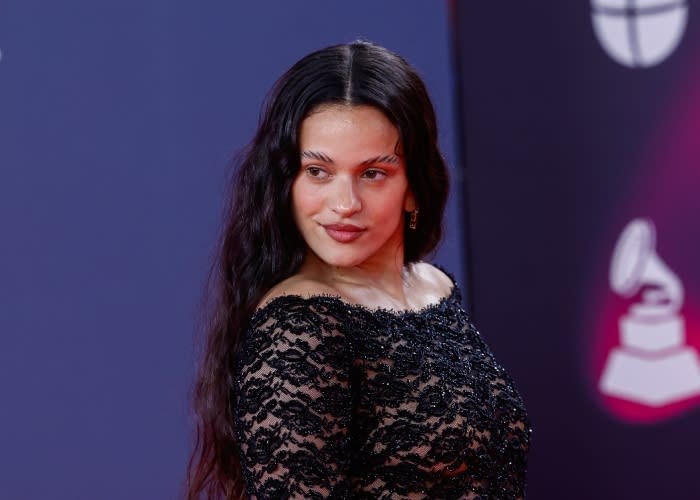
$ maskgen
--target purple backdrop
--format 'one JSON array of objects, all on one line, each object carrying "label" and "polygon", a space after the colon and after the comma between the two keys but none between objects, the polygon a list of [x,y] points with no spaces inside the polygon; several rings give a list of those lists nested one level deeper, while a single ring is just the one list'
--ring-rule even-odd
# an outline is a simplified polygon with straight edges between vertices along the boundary
[{"label": "purple backdrop", "polygon": [[[452,96],[447,11],[443,2],[404,1],[331,3],[318,0],[302,2],[258,2],[110,1],[69,0],[57,3],[28,0],[4,0],[0,6],[0,378],[0,499],[177,499],[190,443],[187,397],[193,370],[193,322],[218,223],[228,158],[251,137],[265,93],[282,71],[310,50],[364,36],[404,55],[425,77],[438,109],[442,143],[449,160],[453,160]],[[448,237],[436,259],[461,277],[459,196],[452,196],[448,221]]]},{"label": "purple backdrop", "polygon": [[[596,0],[592,2],[489,3],[409,1],[209,3],[69,0],[61,3],[7,0],[0,5],[0,389],[0,499],[178,498],[191,439],[187,394],[194,370],[193,323],[219,220],[228,160],[252,135],[263,97],[278,75],[303,54],[326,45],[365,36],[405,55],[426,79],[438,111],[442,142],[454,175],[446,239],[436,259],[462,279],[477,325],[524,395],[534,428],[528,491],[530,499],[699,498],[695,475],[699,397],[691,384],[684,395],[649,404],[640,395],[623,397],[601,384],[616,351],[635,363],[647,363],[662,391],[692,380],[693,374],[671,380],[655,363],[700,350],[700,280],[694,258],[700,253],[699,211],[700,35],[696,5],[686,2]],[[677,310],[654,325],[674,320],[683,337],[668,350],[633,349],[621,339],[621,319],[636,319],[630,306],[647,301],[647,291],[667,291],[670,271],[685,291]],[[610,287],[611,259],[627,225],[639,217],[651,222],[656,239],[636,238],[647,262],[662,261],[666,269],[629,267],[644,286],[627,298]],[[677,15],[687,6],[687,21],[681,31]],[[455,40],[454,76],[450,38]],[[462,216],[462,192],[469,211]]]}]

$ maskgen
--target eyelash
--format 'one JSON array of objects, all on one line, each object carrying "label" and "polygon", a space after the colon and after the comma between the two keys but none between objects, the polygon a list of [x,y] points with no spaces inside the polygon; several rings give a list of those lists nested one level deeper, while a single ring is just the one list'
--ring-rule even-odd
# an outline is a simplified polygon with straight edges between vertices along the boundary
[{"label": "eyelash", "polygon": [[[374,168],[366,169],[361,176],[371,181],[377,181],[382,179],[386,177],[387,173],[381,170]],[[316,166],[312,166],[305,167],[305,172],[311,177],[315,179],[325,179],[330,175],[323,168]],[[375,175],[373,177],[368,177],[367,174]],[[318,174],[326,174],[324,175],[320,175]]]},{"label": "eyelash", "polygon": [[305,168],[305,171],[310,177],[315,178],[321,178],[321,176],[317,174],[323,173],[328,174],[322,168],[315,166],[309,166]]},{"label": "eyelash", "polygon": [[[376,180],[380,180],[386,177],[387,176],[386,172],[376,169],[368,169],[361,175],[365,176],[369,173],[376,174],[373,178],[367,177],[365,177],[372,181]],[[379,177],[379,179],[376,178],[377,174]]]}]

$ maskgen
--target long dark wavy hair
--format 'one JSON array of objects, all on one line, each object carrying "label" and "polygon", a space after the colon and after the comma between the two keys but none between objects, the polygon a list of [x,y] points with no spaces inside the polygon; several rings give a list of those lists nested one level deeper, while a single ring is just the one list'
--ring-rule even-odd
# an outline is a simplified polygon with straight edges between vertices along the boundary
[{"label": "long dark wavy hair", "polygon": [[262,297],[271,287],[297,272],[308,249],[294,222],[291,207],[291,187],[300,167],[298,137],[301,121],[320,106],[331,104],[368,105],[380,110],[397,127],[409,184],[419,209],[417,229],[404,229],[405,263],[416,262],[434,249],[442,235],[442,218],[448,190],[447,170],[438,146],[435,113],[423,81],[404,59],[384,48],[365,41],[356,42],[332,46],[309,54],[291,67],[276,83],[267,99],[255,137],[239,158],[224,223],[217,257],[210,278],[204,353],[194,389],[194,406],[196,414],[196,439],[188,469],[186,496],[188,500],[204,498],[223,499],[242,498],[244,487],[240,471],[239,452],[234,430],[233,409],[233,377],[239,341],[251,316]]}]

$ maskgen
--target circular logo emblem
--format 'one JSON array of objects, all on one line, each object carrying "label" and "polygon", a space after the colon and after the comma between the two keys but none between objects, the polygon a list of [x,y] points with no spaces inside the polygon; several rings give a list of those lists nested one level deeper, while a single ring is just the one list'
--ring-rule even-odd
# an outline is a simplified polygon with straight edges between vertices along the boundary
[{"label": "circular logo emblem", "polygon": [[602,46],[612,59],[627,67],[649,67],[660,63],[672,53],[682,38],[687,22],[687,8],[686,0],[592,0],[592,20],[595,33]]}]

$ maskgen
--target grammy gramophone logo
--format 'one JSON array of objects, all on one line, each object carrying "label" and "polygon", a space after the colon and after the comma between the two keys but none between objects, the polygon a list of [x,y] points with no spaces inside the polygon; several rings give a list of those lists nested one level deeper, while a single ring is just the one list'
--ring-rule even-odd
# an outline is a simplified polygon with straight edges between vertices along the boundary
[{"label": "grammy gramophone logo", "polygon": [[613,60],[627,67],[649,67],[660,63],[672,53],[681,41],[687,24],[688,8],[686,0],[592,0],[592,20],[595,33],[603,48]]},{"label": "grammy gramophone logo", "polygon": [[700,361],[694,348],[686,344],[684,319],[680,312],[684,296],[683,284],[655,251],[655,227],[649,219],[635,219],[626,226],[618,239],[612,258],[609,277],[612,290],[624,297],[636,298],[619,320],[619,344],[609,352],[599,383],[599,389],[603,394],[650,407],[658,407],[683,400],[700,394]]}]

